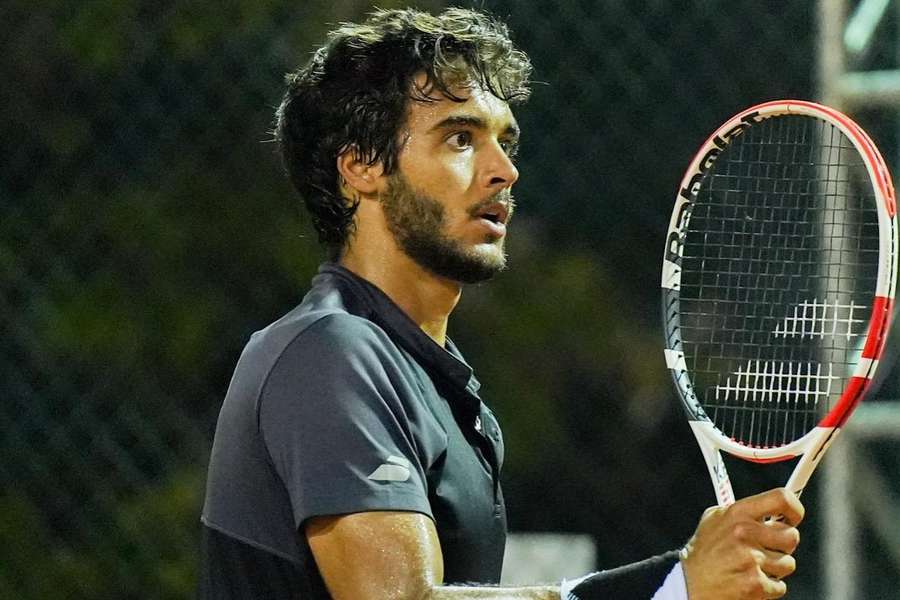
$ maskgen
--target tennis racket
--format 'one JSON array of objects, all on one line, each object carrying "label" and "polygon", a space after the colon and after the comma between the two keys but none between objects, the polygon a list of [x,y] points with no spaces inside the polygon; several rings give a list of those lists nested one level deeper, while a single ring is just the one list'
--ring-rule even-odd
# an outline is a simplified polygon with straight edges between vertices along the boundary
[{"label": "tennis racket", "polygon": [[679,189],[669,227],[662,269],[662,298],[666,362],[704,457],[720,505],[733,504],[735,497],[720,451],[761,464],[800,457],[785,487],[800,495],[825,452],[865,393],[878,366],[889,329],[896,283],[898,236],[894,189],[884,161],[869,136],[848,117],[831,108],[805,101],[781,100],[757,105],[734,116],[709,137],[692,161]]}]

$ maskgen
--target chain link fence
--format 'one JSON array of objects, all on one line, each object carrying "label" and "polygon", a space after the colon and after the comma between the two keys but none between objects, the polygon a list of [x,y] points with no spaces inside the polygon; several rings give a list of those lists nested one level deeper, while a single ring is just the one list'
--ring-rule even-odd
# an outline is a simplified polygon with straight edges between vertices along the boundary
[{"label": "chain link fence", "polygon": [[[205,464],[217,411],[238,353],[250,334],[296,304],[322,255],[274,156],[269,130],[284,73],[303,62],[331,25],[363,16],[372,6],[360,1],[297,3],[251,0],[220,4],[96,0],[78,3],[9,1],[0,10],[7,31],[0,38],[0,156],[0,599],[185,599],[192,594]],[[713,501],[699,455],[675,404],[659,351],[657,265],[675,186],[694,150],[714,126],[750,103],[781,97],[815,98],[815,4],[812,0],[709,2],[559,0],[537,3],[486,0],[477,4],[509,22],[519,45],[530,53],[536,66],[534,99],[517,113],[524,132],[517,221],[511,242],[513,268],[492,284],[467,291],[450,330],[476,368],[505,427],[510,456],[505,477],[512,523],[517,529],[579,531],[596,536],[601,566],[638,559],[683,543],[704,506]],[[897,117],[883,110],[862,118],[896,165]],[[802,553],[793,598],[822,598],[815,584],[816,553]],[[893,16],[871,60],[888,61],[898,29]],[[620,355],[624,340],[639,362]],[[443,2],[418,2],[423,9],[439,9]],[[611,417],[620,425],[613,432],[601,425]],[[548,507],[547,489],[560,494]],[[884,389],[897,391],[896,376]]]}]

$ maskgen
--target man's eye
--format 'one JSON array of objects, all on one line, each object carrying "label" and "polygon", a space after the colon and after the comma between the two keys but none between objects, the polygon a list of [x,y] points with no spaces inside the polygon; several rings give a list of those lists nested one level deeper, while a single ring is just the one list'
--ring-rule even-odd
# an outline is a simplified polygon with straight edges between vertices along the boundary
[{"label": "man's eye", "polygon": [[463,131],[463,132],[454,133],[448,140],[452,147],[456,149],[466,149],[472,145],[472,137],[471,133]]},{"label": "man's eye", "polygon": [[519,146],[518,142],[514,141],[505,141],[500,144],[502,148],[507,155],[510,159],[515,158],[518,152]]}]

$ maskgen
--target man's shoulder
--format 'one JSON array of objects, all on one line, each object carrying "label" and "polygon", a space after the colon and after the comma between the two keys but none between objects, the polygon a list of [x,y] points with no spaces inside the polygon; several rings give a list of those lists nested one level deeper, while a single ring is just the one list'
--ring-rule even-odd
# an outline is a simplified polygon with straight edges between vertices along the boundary
[{"label": "man's shoulder", "polygon": [[253,335],[264,340],[270,338],[287,340],[287,345],[321,346],[325,348],[338,348],[344,350],[353,347],[384,343],[388,340],[388,336],[381,327],[366,317],[339,310],[328,309],[314,312],[303,316],[296,320],[287,317],[274,323],[267,328]]},{"label": "man's shoulder", "polygon": [[289,348],[296,349],[303,349],[308,352],[347,353],[359,348],[374,345],[381,345],[388,341],[388,337],[380,327],[366,317],[333,308],[305,311],[302,305],[265,328],[252,334],[245,350],[245,354],[256,355],[265,355],[275,359]]},{"label": "man's shoulder", "polygon": [[238,363],[238,372],[264,378],[280,364],[289,363],[288,369],[308,372],[324,365],[331,369],[363,364],[374,365],[398,360],[398,348],[390,334],[378,324],[375,309],[368,297],[353,286],[351,280],[327,269],[313,280],[313,285],[301,303],[280,318],[250,336]]},{"label": "man's shoulder", "polygon": [[300,316],[292,312],[252,335],[238,360],[229,390],[242,397],[257,398],[267,384],[285,378],[291,381],[302,379],[308,383],[321,378],[344,378],[360,370],[381,370],[377,365],[383,361],[385,349],[391,342],[376,324],[360,316],[336,310],[329,310]]}]

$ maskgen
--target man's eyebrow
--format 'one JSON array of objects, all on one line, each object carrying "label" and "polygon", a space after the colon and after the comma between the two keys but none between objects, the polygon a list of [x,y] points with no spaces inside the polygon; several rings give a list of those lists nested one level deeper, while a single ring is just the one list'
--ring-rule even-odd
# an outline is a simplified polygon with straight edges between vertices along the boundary
[{"label": "man's eyebrow", "polygon": [[[487,122],[480,117],[467,115],[457,115],[448,117],[435,124],[430,131],[444,130],[463,127],[467,127],[482,130],[486,130],[489,128]],[[516,123],[511,123],[503,130],[503,135],[516,138],[520,137],[520,129]]]}]

